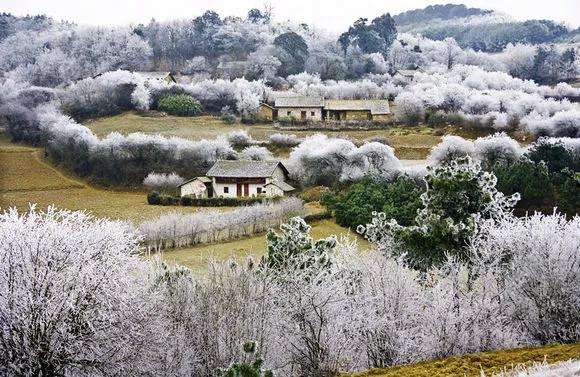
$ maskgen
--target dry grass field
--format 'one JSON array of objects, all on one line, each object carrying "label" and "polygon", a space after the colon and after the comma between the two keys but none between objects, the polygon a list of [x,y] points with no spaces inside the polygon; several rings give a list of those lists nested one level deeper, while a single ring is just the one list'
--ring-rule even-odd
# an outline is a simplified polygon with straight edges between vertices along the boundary
[{"label": "dry grass field", "polygon": [[469,138],[474,138],[485,134],[452,126],[438,129],[422,126],[394,126],[383,129],[334,131],[335,130],[295,130],[286,128],[282,126],[277,127],[273,124],[264,124],[248,125],[238,124],[228,125],[215,116],[184,117],[168,116],[146,116],[136,112],[127,112],[119,115],[92,120],[84,122],[96,135],[103,137],[113,132],[124,134],[139,132],[150,134],[160,134],[166,136],[176,136],[192,140],[211,139],[234,130],[245,129],[256,140],[266,140],[269,135],[276,133],[291,133],[302,137],[319,133],[324,133],[330,136],[338,136],[347,137],[357,141],[363,141],[376,136],[386,137],[394,148],[398,157],[402,159],[424,159],[432,147],[440,142],[442,134],[454,134]]},{"label": "dry grass field", "polygon": [[105,217],[116,219],[130,220],[136,222],[155,217],[172,211],[191,212],[199,209],[192,207],[173,207],[151,206],[147,204],[145,192],[133,191],[119,191],[96,188],[72,177],[66,175],[43,160],[41,149],[28,147],[10,143],[5,136],[0,135],[0,210],[15,207],[22,211],[26,211],[31,203],[36,203],[39,210],[51,205],[55,205],[60,208],[72,210],[85,210],[98,217]]},{"label": "dry grass field", "polygon": [[517,365],[523,364],[528,365],[545,362],[550,364],[580,358],[580,343],[574,344],[562,344],[533,348],[525,348],[505,350],[498,350],[474,354],[459,356],[413,364],[373,370],[361,373],[352,374],[351,377],[454,377],[460,376],[469,377],[479,377],[483,371],[487,376],[504,371],[509,371]]},{"label": "dry grass field", "polygon": [[[164,252],[159,254],[160,258],[169,263],[173,263],[183,265],[188,267],[195,271],[201,272],[207,268],[209,260],[224,261],[232,257],[239,261],[243,261],[246,257],[250,256],[257,260],[265,251],[265,233],[251,237],[218,244],[211,244],[197,245],[193,247],[173,250]],[[367,250],[371,248],[371,244],[361,237],[338,225],[333,220],[323,220],[312,223],[311,235],[314,239],[318,239],[327,237],[331,235],[336,235],[340,240],[343,236],[350,241],[356,242],[360,250]]]}]

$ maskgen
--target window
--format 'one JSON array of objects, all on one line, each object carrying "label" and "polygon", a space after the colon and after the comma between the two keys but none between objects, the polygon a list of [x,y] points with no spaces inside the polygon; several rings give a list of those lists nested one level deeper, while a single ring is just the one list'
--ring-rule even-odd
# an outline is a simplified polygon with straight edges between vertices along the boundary
[{"label": "window", "polygon": [[315,116],[315,112],[313,111],[311,111],[311,116]]},{"label": "window", "polygon": [[262,194],[262,187],[257,187],[257,194]]},{"label": "window", "polygon": [[230,193],[229,192],[229,187],[224,187],[223,190],[224,194]]},{"label": "window", "polygon": [[291,111],[287,111],[287,116],[291,116]]}]

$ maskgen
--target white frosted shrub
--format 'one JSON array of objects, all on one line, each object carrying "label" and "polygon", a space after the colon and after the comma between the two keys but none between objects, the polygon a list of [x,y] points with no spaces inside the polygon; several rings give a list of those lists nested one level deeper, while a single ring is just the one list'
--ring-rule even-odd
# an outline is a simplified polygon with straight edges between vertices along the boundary
[{"label": "white frosted shrub", "polygon": [[104,220],[97,220],[81,212],[59,211],[53,208],[41,213],[33,208],[26,214],[20,214],[13,210],[0,214],[0,322],[4,324],[0,329],[0,373],[4,375],[73,375],[150,373],[154,371],[159,344],[163,341],[163,328],[152,314],[156,311],[156,297],[148,291],[147,264],[137,256],[138,238],[126,224]]},{"label": "white frosted shrub", "polygon": [[549,216],[537,214],[524,219],[508,218],[494,226],[485,227],[481,232],[482,236],[473,241],[472,249],[479,254],[492,256],[499,260],[507,261],[507,270],[505,280],[505,293],[509,299],[508,306],[512,322],[521,324],[521,330],[526,337],[541,344],[560,342],[578,342],[580,338],[580,317],[578,313],[580,309],[580,256],[578,252],[580,245],[580,216],[567,220],[564,215],[557,214]]},{"label": "white frosted shrub", "polygon": [[553,126],[553,136],[559,136],[576,138],[580,137],[580,109],[574,109],[572,110],[559,112],[554,115],[551,119]]},{"label": "white frosted shrub", "polygon": [[389,181],[397,174],[401,167],[400,161],[395,157],[393,148],[384,144],[376,142],[368,142],[359,147],[351,152],[347,157],[348,162],[344,165],[340,180],[343,181],[357,181],[367,176],[384,181]]},{"label": "white frosted shrub", "polygon": [[291,217],[304,214],[304,204],[299,198],[291,197],[275,202],[268,202],[246,207],[242,207],[229,211],[203,211],[191,214],[171,213],[158,218],[146,221],[140,224],[138,230],[143,237],[143,243],[148,251],[158,251],[171,248],[190,246],[200,243],[226,241],[267,231],[270,227],[276,226]]},{"label": "white frosted shrub", "polygon": [[474,143],[459,136],[447,135],[442,138],[442,142],[433,147],[427,159],[429,164],[433,165],[445,163],[448,163],[457,158],[466,156],[475,157],[475,150]]},{"label": "white frosted shrub", "polygon": [[184,179],[174,172],[170,173],[158,173],[152,172],[144,179],[143,184],[144,186],[149,187],[153,189],[172,189],[176,188],[185,182],[185,179]]},{"label": "white frosted shrub", "polygon": [[478,160],[486,167],[492,167],[497,164],[510,164],[514,162],[524,153],[524,149],[518,144],[518,142],[508,136],[504,133],[499,133],[479,138],[474,141],[475,155]]},{"label": "white frosted shrub", "polygon": [[234,146],[239,147],[245,147],[250,145],[254,143],[254,141],[250,134],[245,130],[236,130],[228,133],[226,135],[227,140]]},{"label": "white frosted shrub", "polygon": [[138,85],[133,92],[131,96],[131,100],[133,104],[137,109],[145,111],[149,110],[151,103],[151,94],[148,88],[143,85]]},{"label": "white frosted shrub", "polygon": [[301,141],[302,140],[295,135],[293,134],[284,134],[276,133],[278,134],[273,134],[269,136],[269,142],[274,145],[276,146],[283,147],[293,147],[298,145]]},{"label": "white frosted shrub", "polygon": [[357,148],[351,141],[335,138],[330,138],[325,135],[319,134],[307,138],[299,145],[293,149],[288,160],[288,167],[293,178],[305,185],[331,185],[339,180],[342,174],[343,166],[348,160],[348,155]]},{"label": "white frosted shrub", "polygon": [[401,168],[400,162],[396,157],[392,148],[384,144],[376,142],[369,142],[357,147],[352,141],[339,138],[330,138],[325,135],[318,134],[307,138],[299,145],[293,149],[288,160],[288,167],[293,178],[305,185],[325,185],[329,186],[339,181],[354,181],[359,180],[368,175],[383,180],[391,180]]},{"label": "white frosted shrub", "polygon": [[261,161],[266,160],[271,160],[274,158],[272,154],[266,147],[256,146],[250,146],[243,149],[240,154],[240,159]]},{"label": "white frosted shrub", "polygon": [[414,95],[410,93],[405,92],[397,96],[395,100],[395,119],[399,122],[407,123],[411,125],[415,125],[423,120],[425,113],[425,109],[423,104],[421,100]]}]

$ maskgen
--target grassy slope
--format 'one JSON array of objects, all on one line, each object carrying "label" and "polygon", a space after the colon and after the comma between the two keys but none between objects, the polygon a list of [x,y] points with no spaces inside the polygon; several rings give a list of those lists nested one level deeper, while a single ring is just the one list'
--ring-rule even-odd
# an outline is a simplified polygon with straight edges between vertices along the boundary
[{"label": "grassy slope", "polygon": [[[192,247],[163,252],[160,257],[166,262],[184,265],[195,271],[200,271],[204,269],[208,261],[212,259],[220,261],[224,261],[231,257],[235,257],[238,261],[243,259],[248,256],[255,258],[259,258],[265,251],[265,234],[260,234],[255,236],[223,243],[198,245]],[[314,239],[318,239],[327,237],[331,235],[343,236],[352,241],[356,241],[361,250],[368,250],[371,246],[367,241],[346,229],[338,225],[331,220],[322,220],[312,224],[311,234]]]},{"label": "grassy slope", "polygon": [[427,377],[438,376],[442,377],[453,376],[479,376],[482,370],[488,375],[510,369],[519,364],[531,364],[535,362],[544,362],[553,363],[580,358],[580,343],[575,344],[552,345],[536,348],[527,348],[504,350],[499,350],[453,357],[425,362],[382,369],[377,369],[351,375],[351,377],[403,377]]},{"label": "grassy slope", "polygon": [[98,217],[105,217],[137,221],[158,216],[172,211],[191,212],[199,210],[193,207],[171,207],[151,206],[147,204],[145,192],[108,190],[92,187],[85,183],[67,175],[46,163],[42,158],[42,150],[10,143],[5,136],[0,135],[0,209],[15,207],[22,211],[28,210],[29,203],[37,203],[37,207],[41,209],[53,204],[61,208],[72,210],[86,210]]},{"label": "grassy slope", "polygon": [[[124,134],[139,132],[169,136],[176,136],[193,140],[210,139],[241,128],[246,129],[255,139],[264,140],[270,135],[276,133],[291,133],[300,136],[312,135],[323,131],[286,130],[282,127],[277,129],[273,124],[260,124],[249,126],[239,124],[229,125],[225,124],[218,118],[211,116],[189,117],[162,116],[158,117],[150,116],[142,116],[135,112],[129,112],[114,116],[84,122],[98,136],[103,137],[114,131]],[[469,138],[473,138],[483,135],[480,133],[450,126],[439,130],[423,126],[395,126],[384,129],[370,130],[351,130],[339,131],[327,130],[323,132],[330,136],[345,136],[360,141],[376,136],[384,136],[390,140],[399,158],[406,159],[421,159],[425,158],[431,147],[439,143],[441,138],[440,134],[455,134]]]}]

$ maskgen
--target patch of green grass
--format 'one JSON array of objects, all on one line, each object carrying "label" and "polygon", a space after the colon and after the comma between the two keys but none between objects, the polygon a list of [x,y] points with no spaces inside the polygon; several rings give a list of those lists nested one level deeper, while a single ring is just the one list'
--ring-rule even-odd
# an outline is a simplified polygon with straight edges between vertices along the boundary
[{"label": "patch of green grass", "polygon": [[381,369],[375,369],[360,373],[351,374],[350,377],[423,377],[480,376],[482,370],[488,375],[511,369],[517,365],[523,364],[530,365],[535,362],[542,362],[553,363],[580,358],[580,343],[574,344],[559,344],[533,348],[524,348],[504,350],[499,350],[453,357]]},{"label": "patch of green grass", "polygon": [[[197,245],[193,247],[173,250],[164,252],[159,254],[160,258],[169,263],[179,264],[188,267],[197,272],[203,272],[210,260],[223,261],[233,257],[238,261],[244,261],[246,257],[251,257],[257,260],[264,254],[266,241],[265,234],[260,234],[255,236],[222,243]],[[370,243],[361,237],[338,225],[333,220],[321,220],[312,224],[311,236],[315,239],[325,238],[331,235],[335,235],[338,237],[345,237],[352,241],[356,241],[360,250],[367,250],[371,248]]]}]

